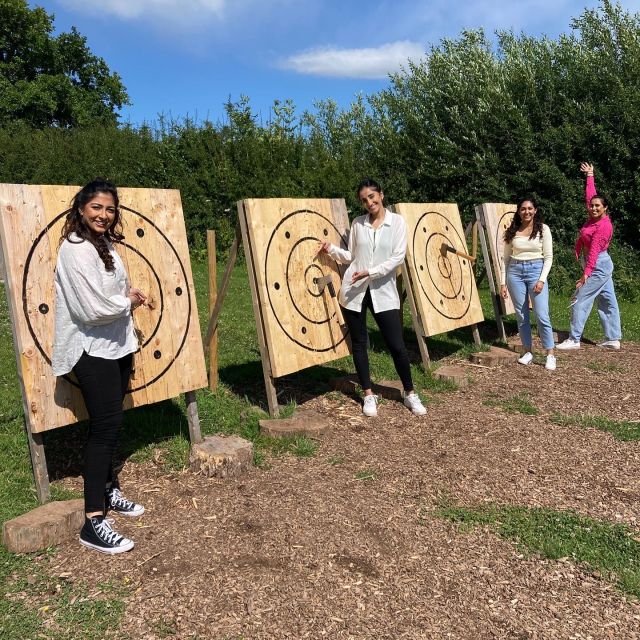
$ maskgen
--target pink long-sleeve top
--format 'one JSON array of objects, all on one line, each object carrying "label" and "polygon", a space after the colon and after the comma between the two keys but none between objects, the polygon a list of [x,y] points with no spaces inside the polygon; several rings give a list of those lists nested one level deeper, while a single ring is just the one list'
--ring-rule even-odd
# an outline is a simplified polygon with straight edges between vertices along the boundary
[{"label": "pink long-sleeve top", "polygon": [[[608,249],[613,233],[613,227],[610,219],[608,215],[604,215],[598,219],[594,221],[590,219],[581,227],[575,247],[576,258],[579,260],[582,253],[586,256],[584,272],[584,276],[590,276],[594,269],[599,254]],[[587,176],[585,192],[587,211],[589,211],[590,203],[592,198],[597,195],[594,176]]]}]

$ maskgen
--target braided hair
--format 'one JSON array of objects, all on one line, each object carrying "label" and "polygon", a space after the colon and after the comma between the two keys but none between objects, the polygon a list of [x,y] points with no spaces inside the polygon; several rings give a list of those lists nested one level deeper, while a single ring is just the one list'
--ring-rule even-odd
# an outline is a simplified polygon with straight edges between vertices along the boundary
[{"label": "braided hair", "polygon": [[[119,199],[117,189],[111,182],[101,178],[96,178],[81,189],[74,197],[62,231],[61,242],[66,239],[76,243],[86,241],[91,243],[96,249],[108,272],[113,272],[115,268],[114,262],[109,250],[108,242],[121,242],[124,238],[120,216],[119,205]],[[87,204],[100,193],[112,195],[115,203],[115,216],[112,225],[106,230],[104,234],[98,235],[92,232],[83,221],[82,211]],[[80,240],[71,240],[70,236],[73,232]]]},{"label": "braided hair", "polygon": [[533,227],[529,239],[531,240],[538,236],[542,237],[544,221],[536,200],[532,197],[526,197],[519,200],[516,208],[516,212],[508,228],[506,229],[503,237],[506,243],[511,243],[522,223],[519,211],[524,202],[531,202],[536,211],[533,221]]}]

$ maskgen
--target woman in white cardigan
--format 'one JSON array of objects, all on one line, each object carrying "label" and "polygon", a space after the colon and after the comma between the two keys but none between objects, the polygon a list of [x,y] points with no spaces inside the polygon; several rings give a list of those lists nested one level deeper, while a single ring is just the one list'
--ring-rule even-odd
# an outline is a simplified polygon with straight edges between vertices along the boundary
[{"label": "woman in white cardigan", "polygon": [[531,298],[536,318],[538,331],[543,347],[547,353],[545,368],[549,370],[556,370],[553,335],[549,312],[548,290],[547,279],[553,260],[552,239],[550,229],[543,221],[535,200],[529,197],[520,201],[511,223],[504,235],[504,263],[502,268],[500,293],[505,300],[510,294],[514,305],[523,352],[518,362],[528,366],[533,360],[529,300]]},{"label": "woman in white cardigan", "polygon": [[383,204],[384,195],[379,184],[372,179],[364,179],[356,191],[366,213],[352,222],[347,251],[328,242],[321,243],[319,250],[327,253],[337,262],[349,265],[343,277],[339,298],[351,337],[354,364],[364,395],[363,414],[370,417],[377,416],[377,397],[373,394],[369,370],[366,317],[369,308],[391,353],[395,367],[404,387],[404,404],[416,415],[423,415],[427,412],[413,388],[408,355],[402,336],[402,320],[399,313],[400,302],[396,284],[396,270],[404,261],[407,243],[407,225],[402,217],[386,209]]}]

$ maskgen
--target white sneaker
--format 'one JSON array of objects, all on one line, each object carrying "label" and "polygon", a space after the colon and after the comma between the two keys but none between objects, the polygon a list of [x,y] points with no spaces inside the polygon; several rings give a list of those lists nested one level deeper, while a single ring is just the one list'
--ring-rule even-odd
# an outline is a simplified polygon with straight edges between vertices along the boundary
[{"label": "white sneaker", "polygon": [[364,398],[363,407],[362,411],[365,416],[370,417],[377,417],[377,403],[378,401],[377,396],[372,394],[373,395],[365,395]]},{"label": "white sneaker", "polygon": [[524,354],[519,358],[518,359],[518,363],[522,364],[523,365],[529,365],[533,360],[533,355],[531,352],[527,352]]},{"label": "white sneaker", "polygon": [[423,405],[418,395],[414,392],[404,396],[404,405],[410,409],[414,415],[426,415],[427,411]]},{"label": "white sneaker", "polygon": [[561,350],[575,350],[580,348],[580,342],[578,339],[577,341],[571,338],[568,338],[561,343],[557,344],[555,348]]},{"label": "white sneaker", "polygon": [[545,369],[551,371],[557,370],[556,369],[556,358],[553,354],[548,354],[546,360]]},{"label": "white sneaker", "polygon": [[608,340],[596,345],[599,347],[615,350],[619,350],[620,348],[620,341],[618,340]]}]

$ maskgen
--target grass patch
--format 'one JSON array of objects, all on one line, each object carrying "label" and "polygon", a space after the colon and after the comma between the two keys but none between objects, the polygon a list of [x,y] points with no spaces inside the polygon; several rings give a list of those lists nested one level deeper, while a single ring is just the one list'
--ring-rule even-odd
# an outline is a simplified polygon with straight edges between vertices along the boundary
[{"label": "grass patch", "polygon": [[526,393],[520,393],[504,399],[500,399],[499,396],[495,395],[483,401],[483,405],[491,407],[498,407],[504,410],[505,412],[513,414],[518,413],[526,415],[537,415],[539,412],[537,408],[532,404],[529,395]]},{"label": "grass patch", "polygon": [[502,538],[516,541],[520,548],[553,560],[568,559],[581,567],[584,571],[613,583],[622,591],[637,598],[640,597],[640,543],[637,534],[626,526],[600,521],[580,515],[572,511],[555,511],[548,509],[505,506],[488,506],[475,509],[455,506],[445,506],[436,511],[437,515],[457,524],[464,531],[480,526],[487,526]]},{"label": "grass patch", "polygon": [[328,464],[332,466],[336,466],[344,463],[345,461],[346,460],[342,457],[338,456],[330,456],[327,460]]},{"label": "grass patch", "polygon": [[377,471],[370,469],[367,469],[359,471],[355,474],[355,479],[363,481],[368,481],[377,479]]},{"label": "grass patch", "polygon": [[586,368],[596,372],[615,373],[626,373],[627,369],[615,363],[611,363],[595,361],[593,361],[586,364]]},{"label": "grass patch", "polygon": [[564,426],[577,426],[583,428],[592,428],[610,433],[616,439],[622,441],[635,441],[640,440],[640,422],[636,421],[614,420],[601,416],[586,414],[575,416],[570,416],[555,411],[550,418],[552,423]]}]

